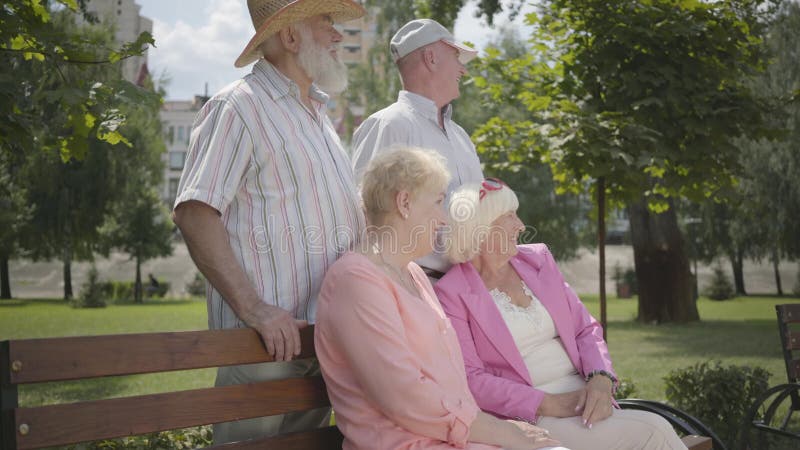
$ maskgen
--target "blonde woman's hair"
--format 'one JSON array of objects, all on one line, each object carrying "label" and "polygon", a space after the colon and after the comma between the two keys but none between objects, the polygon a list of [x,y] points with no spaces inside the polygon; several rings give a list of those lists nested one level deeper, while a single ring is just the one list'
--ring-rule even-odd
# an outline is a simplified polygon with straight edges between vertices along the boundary
[{"label": "blonde woman's hair", "polygon": [[366,215],[371,224],[376,225],[381,224],[386,216],[395,210],[395,200],[397,193],[404,190],[409,192],[413,196],[425,189],[445,189],[449,182],[450,176],[444,158],[434,151],[410,146],[393,146],[373,158],[370,162],[363,176],[361,187],[361,194]]},{"label": "blonde woman's hair", "polygon": [[445,237],[448,258],[455,264],[468,261],[477,256],[481,245],[488,236],[491,224],[502,215],[518,209],[519,203],[517,196],[508,186],[504,185],[498,190],[486,190],[484,197],[480,199],[482,183],[469,183],[462,186],[451,195],[449,206],[450,225]]}]

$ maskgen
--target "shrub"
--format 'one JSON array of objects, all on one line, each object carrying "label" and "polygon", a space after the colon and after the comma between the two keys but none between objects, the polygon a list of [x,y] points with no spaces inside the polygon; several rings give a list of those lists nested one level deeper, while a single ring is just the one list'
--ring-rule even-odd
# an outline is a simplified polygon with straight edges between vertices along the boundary
[{"label": "shrub", "polygon": [[98,441],[69,447],[69,450],[83,449],[88,450],[152,450],[173,449],[178,450],[191,449],[210,446],[212,442],[212,431],[210,426],[199,427],[155,433],[138,436]]},{"label": "shrub", "polygon": [[614,267],[612,279],[615,281],[616,293],[617,298],[629,298],[634,295],[638,295],[638,288],[635,270],[631,268],[627,268],[623,271],[619,263],[617,262]]},{"label": "shrub", "polygon": [[194,279],[186,285],[186,291],[189,295],[194,296],[199,296],[204,297],[206,294],[206,280],[200,272],[196,272]]},{"label": "shrub", "polygon": [[106,306],[105,293],[99,280],[99,275],[96,268],[93,264],[88,273],[88,278],[82,286],[79,297],[72,302],[72,307],[85,308],[100,308]]},{"label": "shrub", "polygon": [[723,367],[719,361],[699,363],[687,368],[673,370],[664,378],[666,385],[666,397],[671,404],[696,417],[713,430],[726,444],[728,448],[736,448],[740,425],[748,409],[768,387],[769,372],[761,367],[733,366]]},{"label": "shrub", "polygon": [[620,378],[619,383],[615,396],[616,399],[623,399],[635,397],[634,396],[636,392],[636,387],[633,381],[629,379],[624,378]]},{"label": "shrub", "polygon": [[722,268],[721,264],[716,264],[711,282],[706,289],[706,295],[713,300],[727,300],[733,298],[735,294],[734,287]]},{"label": "shrub", "polygon": [[623,275],[623,281],[630,286],[630,290],[632,295],[638,295],[638,283],[635,270],[632,268],[627,268]]},{"label": "shrub", "polygon": [[795,282],[793,289],[793,293],[795,297],[800,297],[800,269],[799,267],[797,274]]},{"label": "shrub", "polygon": [[[105,298],[115,301],[132,301],[134,297],[134,286],[135,282],[131,281],[108,281],[100,284]],[[164,280],[159,280],[159,286],[153,290],[149,290],[147,281],[142,283],[143,293],[146,298],[163,298],[169,290],[170,284]]]}]

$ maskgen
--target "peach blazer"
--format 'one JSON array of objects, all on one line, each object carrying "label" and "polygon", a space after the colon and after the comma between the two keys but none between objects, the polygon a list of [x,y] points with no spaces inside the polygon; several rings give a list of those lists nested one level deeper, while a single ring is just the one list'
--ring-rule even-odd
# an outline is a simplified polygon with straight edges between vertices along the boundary
[{"label": "peach blazer", "polygon": [[409,263],[409,269],[423,298],[414,295],[395,282],[363,255],[351,252],[345,254],[331,266],[324,279],[319,296],[315,333],[315,346],[338,426],[346,438],[342,449],[450,449],[454,448],[492,449],[496,447],[467,442],[470,427],[479,410],[467,384],[464,364],[456,334],[438,302],[428,279],[415,263]]},{"label": "peach blazer", "polygon": [[[525,364],[499,311],[478,273],[470,262],[454,265],[435,287],[436,294],[458,335],[464,359],[469,386],[481,409],[504,418],[519,418],[534,422],[538,421],[537,411],[545,393],[535,389]],[[542,244],[518,245],[518,253],[509,262],[550,314],[567,353],[578,372],[584,376],[594,370],[605,370],[614,374],[606,343],[603,339],[601,326],[590,314],[574,292],[565,281],[546,245]]]}]

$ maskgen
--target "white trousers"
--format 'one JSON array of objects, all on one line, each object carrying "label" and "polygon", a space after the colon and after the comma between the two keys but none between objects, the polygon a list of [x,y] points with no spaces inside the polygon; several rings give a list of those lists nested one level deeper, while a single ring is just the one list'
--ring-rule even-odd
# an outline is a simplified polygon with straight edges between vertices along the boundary
[{"label": "white trousers", "polygon": [[687,450],[670,424],[663,418],[656,414],[643,411],[614,409],[611,417],[593,425],[592,430],[583,425],[581,416],[566,418],[542,417],[536,425],[548,430],[553,438],[559,440],[563,446],[573,450]]}]

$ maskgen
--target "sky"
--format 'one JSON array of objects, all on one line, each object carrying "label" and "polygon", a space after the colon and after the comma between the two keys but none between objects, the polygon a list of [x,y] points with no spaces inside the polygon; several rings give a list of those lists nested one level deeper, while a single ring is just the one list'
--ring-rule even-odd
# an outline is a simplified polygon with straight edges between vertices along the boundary
[{"label": "sky", "polygon": [[[148,66],[152,75],[157,79],[165,74],[170,80],[166,87],[168,100],[187,100],[198,94],[203,94],[207,82],[210,95],[249,72],[250,68],[237,69],[232,65],[254,32],[247,10],[246,0],[135,0],[142,7],[140,14],[152,20],[156,48],[151,48],[148,53]],[[471,0],[460,13],[455,25],[454,35],[457,39],[472,42],[479,48],[483,48],[496,32],[479,19],[474,17],[475,1]],[[496,25],[509,24],[506,15],[495,19]],[[522,16],[513,23],[521,27]]]}]

